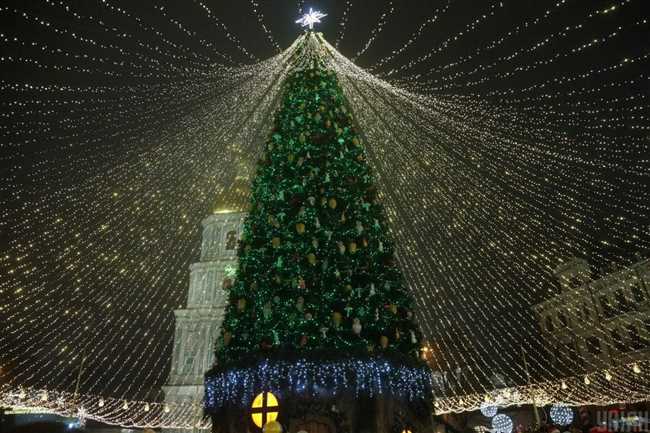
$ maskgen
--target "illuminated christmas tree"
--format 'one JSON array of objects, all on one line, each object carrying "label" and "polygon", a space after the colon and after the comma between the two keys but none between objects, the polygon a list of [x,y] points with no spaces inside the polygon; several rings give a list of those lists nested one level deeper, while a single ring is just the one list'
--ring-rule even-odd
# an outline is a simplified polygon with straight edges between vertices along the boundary
[{"label": "illuminated christmas tree", "polygon": [[[427,420],[432,397],[430,377],[420,358],[420,333],[414,321],[413,303],[397,265],[374,180],[366,158],[363,135],[354,127],[354,119],[334,72],[327,69],[318,37],[310,33],[304,38],[293,68],[283,84],[283,92],[274,127],[266,143],[252,187],[249,214],[245,222],[238,253],[239,265],[235,281],[229,291],[229,299],[216,353],[216,365],[206,378],[206,408],[212,413],[216,431],[241,431],[251,417],[247,415],[252,401],[262,392],[272,392],[280,401],[279,419],[286,429],[298,417],[306,423],[306,413],[337,418],[355,432],[365,424],[373,431],[396,429],[395,412],[400,407],[403,426],[412,430],[417,419]],[[375,416],[365,420],[358,415],[370,409]]]}]

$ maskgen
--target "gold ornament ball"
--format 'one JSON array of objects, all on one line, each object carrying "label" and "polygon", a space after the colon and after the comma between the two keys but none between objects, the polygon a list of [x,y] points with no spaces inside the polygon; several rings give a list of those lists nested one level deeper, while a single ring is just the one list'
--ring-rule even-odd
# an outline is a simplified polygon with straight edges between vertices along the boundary
[{"label": "gold ornament ball", "polygon": [[310,252],[307,256],[308,261],[310,265],[315,265],[317,261],[315,254],[311,253]]},{"label": "gold ornament ball", "polygon": [[280,245],[280,238],[278,237],[273,237],[272,240],[272,245],[274,248],[278,248]]},{"label": "gold ornament ball", "polygon": [[333,197],[328,200],[328,204],[331,209],[335,209],[337,206],[337,200]]},{"label": "gold ornament ball", "polygon": [[298,234],[304,234],[305,230],[305,224],[303,223],[297,223],[296,226],[296,230]]}]

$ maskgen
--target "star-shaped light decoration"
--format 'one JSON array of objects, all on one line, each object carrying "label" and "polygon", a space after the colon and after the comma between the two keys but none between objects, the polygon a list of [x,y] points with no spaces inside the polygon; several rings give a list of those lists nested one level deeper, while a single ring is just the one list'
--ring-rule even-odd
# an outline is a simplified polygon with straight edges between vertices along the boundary
[{"label": "star-shaped light decoration", "polygon": [[322,18],[328,15],[324,14],[319,11],[315,11],[310,7],[309,13],[305,14],[299,19],[295,22],[298,24],[301,24],[303,28],[309,26],[309,29],[312,30],[315,23],[321,23],[321,18]]}]

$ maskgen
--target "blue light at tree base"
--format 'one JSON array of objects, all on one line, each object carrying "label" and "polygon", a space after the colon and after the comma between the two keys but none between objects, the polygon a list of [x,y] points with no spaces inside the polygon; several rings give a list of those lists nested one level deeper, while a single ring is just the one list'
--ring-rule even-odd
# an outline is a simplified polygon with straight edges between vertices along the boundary
[{"label": "blue light at tree base", "polygon": [[290,359],[262,359],[253,365],[235,366],[225,370],[211,373],[206,380],[205,395],[205,410],[210,412],[226,406],[248,407],[255,396],[262,391],[269,391],[281,397],[289,395],[326,398],[345,394],[363,397],[389,396],[402,401],[427,403],[432,400],[433,383],[429,368],[418,365],[408,365],[379,356],[361,358],[349,357],[341,359],[315,360],[304,358]]}]

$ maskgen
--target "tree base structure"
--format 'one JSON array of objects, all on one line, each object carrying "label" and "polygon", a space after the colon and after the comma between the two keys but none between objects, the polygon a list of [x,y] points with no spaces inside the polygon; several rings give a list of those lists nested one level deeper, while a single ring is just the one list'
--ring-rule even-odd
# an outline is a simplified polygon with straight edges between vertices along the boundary
[{"label": "tree base structure", "polygon": [[[429,368],[397,353],[335,355],[318,351],[299,355],[286,353],[276,353],[269,356],[254,356],[238,362],[236,367],[211,370],[206,377],[206,413],[212,417],[213,432],[224,433],[261,432],[253,419],[253,413],[261,413],[257,424],[263,424],[276,417],[286,432],[338,433],[376,432],[380,433],[429,432],[432,428],[432,384]],[[260,393],[271,393],[278,400],[271,405],[265,400],[254,408],[252,403]]]}]

